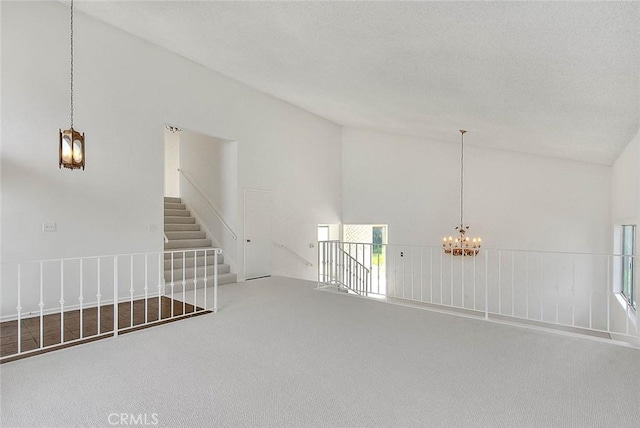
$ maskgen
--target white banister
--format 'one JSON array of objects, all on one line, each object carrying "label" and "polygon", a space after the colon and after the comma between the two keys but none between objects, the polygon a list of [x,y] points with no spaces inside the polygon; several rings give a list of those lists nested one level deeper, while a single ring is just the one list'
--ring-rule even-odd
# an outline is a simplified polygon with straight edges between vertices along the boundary
[{"label": "white banister", "polygon": [[[427,246],[319,241],[318,246],[318,287],[350,292],[404,304],[417,302],[422,308],[425,304],[467,316],[474,316],[488,320],[523,324],[627,341],[633,345],[640,345],[640,315],[632,302],[620,293],[620,267],[624,257],[632,257],[640,263],[640,256],[612,255],[483,248],[479,253],[469,257],[457,257],[445,253],[440,246]],[[338,258],[331,256],[336,249]]]},{"label": "white banister", "polygon": [[229,225],[223,218],[219,212],[219,211],[212,202],[208,199],[204,193],[200,188],[189,176],[184,170],[178,168],[178,170],[193,187],[202,197],[207,204],[210,209],[216,216],[225,228],[229,231],[232,236],[234,240],[237,240],[237,235]]},{"label": "white banister", "polygon": [[[218,257],[223,251],[219,248],[198,248],[169,251],[43,260],[0,262],[3,282],[3,297],[0,301],[0,320],[4,332],[5,322],[15,325],[15,332],[11,339],[3,338],[3,346],[0,352],[0,362],[69,345],[107,337],[117,337],[123,332],[190,316],[194,314],[217,312]],[[33,341],[20,340],[28,324]],[[207,255],[213,255],[215,265],[207,263]],[[56,330],[55,336],[44,334],[52,329]],[[214,274],[207,287],[207,275]],[[169,278],[171,278],[171,297],[169,293]],[[205,257],[202,262],[198,258],[202,253]],[[157,274],[157,293],[154,283]],[[120,316],[126,317],[121,325]]]},{"label": "white banister", "polygon": [[292,255],[309,267],[313,267],[313,263],[312,263],[296,252],[288,247],[284,245],[279,243],[273,242],[273,245],[279,248],[284,250]]}]

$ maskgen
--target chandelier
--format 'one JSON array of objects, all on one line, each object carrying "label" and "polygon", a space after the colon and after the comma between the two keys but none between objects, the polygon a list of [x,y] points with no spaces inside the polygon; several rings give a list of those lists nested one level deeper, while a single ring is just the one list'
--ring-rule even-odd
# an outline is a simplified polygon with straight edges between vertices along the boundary
[{"label": "chandelier", "polygon": [[460,224],[454,228],[459,236],[453,237],[454,236],[444,237],[442,245],[445,253],[455,256],[474,256],[478,254],[481,246],[481,238],[477,237],[471,238],[466,234],[469,230],[469,226],[464,224],[464,143],[464,134],[468,131],[464,130],[460,130],[461,136],[461,158],[460,181]]},{"label": "chandelier", "polygon": [[73,0],[71,0],[70,13],[70,129],[66,130],[59,130],[59,168],[78,169],[82,168],[84,171],[85,165],[85,136],[73,128],[74,97],[73,86],[74,69],[73,68]]}]

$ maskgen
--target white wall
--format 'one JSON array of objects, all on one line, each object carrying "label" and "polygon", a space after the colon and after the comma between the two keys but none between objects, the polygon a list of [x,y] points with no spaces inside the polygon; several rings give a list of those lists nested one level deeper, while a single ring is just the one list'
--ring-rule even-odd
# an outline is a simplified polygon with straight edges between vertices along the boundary
[{"label": "white wall", "polygon": [[[215,245],[223,248],[227,262],[231,262],[235,273],[238,266],[235,262],[238,254],[239,239],[233,239],[233,233],[237,235],[238,225],[242,222],[238,214],[238,143],[200,134],[186,130],[179,133],[180,169],[193,181],[193,185],[181,175],[180,180],[180,190],[179,194],[213,236]],[[208,205],[210,203],[216,211],[233,232],[229,231]]]},{"label": "white wall", "polygon": [[612,219],[615,224],[621,224],[624,222],[634,222],[637,224],[640,217],[640,131],[639,131],[616,160],[612,168],[612,185],[611,189],[612,197]]},{"label": "white wall", "polygon": [[[313,260],[314,254],[307,244],[316,240],[316,228],[319,221],[340,223],[341,171],[336,154],[340,152],[341,130],[338,126],[77,12],[75,22],[75,126],[87,134],[87,171],[59,171],[57,165],[57,128],[68,128],[68,7],[58,2],[2,2],[2,14],[2,225],[3,240],[0,257],[4,261],[143,251],[162,250],[161,230],[149,232],[149,224],[162,224],[164,184],[164,123],[170,123],[208,135],[214,135],[238,142],[238,193],[246,187],[274,189],[274,238]],[[315,279],[315,272],[287,255],[275,254],[274,273]],[[57,221],[58,232],[41,233],[41,222]],[[238,233],[242,236],[242,223],[238,223]]]},{"label": "white wall", "polygon": [[164,169],[165,183],[164,194],[165,196],[178,197],[180,196],[180,175],[178,169],[180,166],[180,142],[179,137],[181,135],[177,132],[173,132],[165,128],[164,133],[164,140],[165,144],[164,153],[164,157],[165,171]]},{"label": "white wall", "polygon": [[[471,236],[482,236],[485,247],[496,248],[580,252],[607,252],[610,247],[610,167],[473,146],[473,130],[465,135],[465,221],[470,227]],[[350,128],[344,128],[343,133],[343,223],[387,223],[389,243],[440,245],[443,235],[455,235],[454,227],[459,223],[459,192],[460,146],[459,133],[453,129],[450,144]]]},{"label": "white wall", "polygon": [[[444,235],[455,235],[454,227],[459,223],[459,199],[460,147],[459,133],[453,129],[451,143],[437,143],[426,140],[348,128],[343,130],[343,223],[388,223],[388,243],[402,245],[389,247],[386,254],[387,291],[393,295],[411,298],[418,296],[433,294],[435,303],[460,305],[463,300],[466,308],[478,307],[483,311],[486,280],[489,311],[525,316],[525,293],[532,314],[540,313],[543,307],[545,321],[554,320],[557,305],[559,322],[587,326],[591,315],[596,328],[606,328],[606,306],[595,304],[590,311],[588,304],[590,295],[597,303],[605,300],[607,267],[605,258],[556,254],[509,252],[487,252],[486,248],[598,253],[608,252],[610,248],[610,167],[506,151],[481,148],[473,145],[473,130],[465,135],[465,223],[471,226],[471,236],[482,236],[485,249],[478,262],[442,256],[438,248]],[[404,244],[436,246],[436,251],[425,251]]]},{"label": "white wall", "polygon": [[[634,224],[640,226],[640,130],[616,160],[612,168],[611,194],[612,216],[612,224],[610,229],[615,238],[611,250],[618,255],[621,251],[620,226],[624,224]],[[625,315],[626,305],[623,300],[615,298],[612,304],[612,326],[619,331],[626,331],[628,319]],[[615,291],[619,291],[621,271],[620,266],[620,259],[616,257],[612,271],[612,284]],[[640,227],[636,227],[636,243],[640,243]],[[638,296],[638,280],[640,275],[636,275],[636,296]]]}]

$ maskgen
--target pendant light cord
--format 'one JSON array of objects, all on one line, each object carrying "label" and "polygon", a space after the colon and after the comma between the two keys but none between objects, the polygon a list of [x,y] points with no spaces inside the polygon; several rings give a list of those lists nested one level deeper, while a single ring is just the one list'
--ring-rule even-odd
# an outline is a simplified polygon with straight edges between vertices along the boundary
[{"label": "pendant light cord", "polygon": [[71,128],[73,128],[74,112],[74,94],[73,90],[74,86],[74,56],[73,51],[74,47],[73,40],[73,0],[71,0],[70,13],[70,120]]}]

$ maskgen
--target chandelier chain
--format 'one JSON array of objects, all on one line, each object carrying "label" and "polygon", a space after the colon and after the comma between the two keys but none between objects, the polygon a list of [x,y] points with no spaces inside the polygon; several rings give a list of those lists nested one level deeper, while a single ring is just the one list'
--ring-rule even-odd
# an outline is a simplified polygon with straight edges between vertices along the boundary
[{"label": "chandelier chain", "polygon": [[463,218],[464,200],[464,196],[463,198],[464,192],[464,134],[465,133],[461,132],[461,160],[460,183],[460,225],[461,229],[464,228]]},{"label": "chandelier chain", "polygon": [[74,114],[74,56],[73,29],[73,0],[71,0],[70,13],[70,120],[71,128],[73,128]]}]

